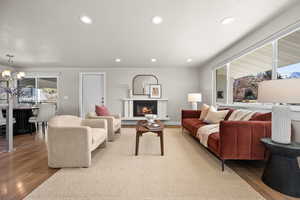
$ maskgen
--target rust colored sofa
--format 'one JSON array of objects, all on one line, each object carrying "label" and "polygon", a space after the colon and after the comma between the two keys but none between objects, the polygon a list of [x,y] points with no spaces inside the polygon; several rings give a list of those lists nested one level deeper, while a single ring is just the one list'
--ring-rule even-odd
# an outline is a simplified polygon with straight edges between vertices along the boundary
[{"label": "rust colored sofa", "polygon": [[[267,137],[271,137],[271,113],[255,113],[249,121],[227,121],[234,109],[228,109],[229,111],[224,121],[220,121],[220,128],[219,132],[214,133],[209,136],[208,141],[208,149],[216,155],[222,162],[222,170],[224,170],[224,166],[225,160],[265,160],[267,155],[266,153],[266,149],[260,141],[261,138]],[[198,129],[203,126],[208,125],[204,122],[199,120],[201,112],[200,110],[182,110],[182,128],[187,130],[190,134],[196,137]]]}]

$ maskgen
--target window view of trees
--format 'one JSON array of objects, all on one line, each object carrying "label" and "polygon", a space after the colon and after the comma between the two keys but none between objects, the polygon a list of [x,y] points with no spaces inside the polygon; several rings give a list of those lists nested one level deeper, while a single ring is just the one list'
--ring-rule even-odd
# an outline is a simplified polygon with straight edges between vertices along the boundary
[{"label": "window view of trees", "polygon": [[234,80],[233,87],[233,98],[234,102],[247,102],[251,103],[252,102],[256,102],[258,94],[258,83],[265,80],[271,80],[272,78],[272,71],[265,71],[267,72],[262,72],[255,75],[251,75],[244,77],[239,78]]},{"label": "window view of trees", "polygon": [[[227,83],[226,68],[221,67],[216,70],[216,89],[215,94],[216,98],[216,102],[221,103],[225,102],[228,103],[240,102],[247,103],[253,103],[257,102],[258,90],[258,86],[260,82],[274,78],[281,79],[300,78],[300,29],[279,39],[274,44],[278,54],[278,57],[273,57],[273,45],[270,43],[247,54],[229,63],[229,73],[230,71],[229,83]],[[228,91],[228,99],[223,98],[223,90]],[[273,72],[273,63],[276,63],[275,67]],[[277,74],[272,77],[272,72]]]},{"label": "window view of trees", "polygon": [[232,87],[233,102],[256,102],[258,94],[258,83],[265,80],[272,80],[272,44],[265,46],[254,51],[236,60],[230,64],[230,76]]}]

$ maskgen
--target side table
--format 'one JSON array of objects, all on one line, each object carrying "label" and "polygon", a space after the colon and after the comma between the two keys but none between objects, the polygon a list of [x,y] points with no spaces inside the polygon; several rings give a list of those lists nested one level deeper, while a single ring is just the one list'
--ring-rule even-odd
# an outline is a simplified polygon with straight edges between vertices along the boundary
[{"label": "side table", "polygon": [[282,193],[295,197],[300,197],[300,144],[295,143],[287,144],[281,144],[274,142],[269,138],[262,138],[261,142],[265,144],[270,153],[270,156],[263,173],[262,180],[265,184],[274,189]]}]

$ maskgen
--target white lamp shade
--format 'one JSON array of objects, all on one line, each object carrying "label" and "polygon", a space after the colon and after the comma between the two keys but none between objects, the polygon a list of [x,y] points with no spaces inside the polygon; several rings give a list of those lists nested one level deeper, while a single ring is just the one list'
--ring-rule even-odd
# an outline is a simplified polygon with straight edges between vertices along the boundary
[{"label": "white lamp shade", "polygon": [[300,103],[300,97],[299,93],[300,89],[300,79],[282,79],[280,80],[272,80],[260,82],[258,86],[258,101],[262,103]]},{"label": "white lamp shade", "polygon": [[188,102],[201,102],[202,101],[202,97],[201,93],[191,93],[189,94],[188,95]]}]

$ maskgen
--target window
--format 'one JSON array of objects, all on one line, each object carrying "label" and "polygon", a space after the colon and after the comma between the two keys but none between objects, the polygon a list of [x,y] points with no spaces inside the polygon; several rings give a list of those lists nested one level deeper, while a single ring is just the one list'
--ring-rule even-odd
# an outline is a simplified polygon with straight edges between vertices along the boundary
[{"label": "window", "polygon": [[23,95],[18,99],[19,103],[35,103],[36,101],[36,90],[36,82],[35,78],[25,78],[21,80],[18,80],[18,88],[21,88],[23,92]]},{"label": "window", "polygon": [[258,83],[265,80],[278,79],[300,78],[300,30],[297,30],[279,39],[275,39],[272,43],[267,44],[259,48],[228,63],[227,62],[227,67],[222,67],[215,70],[215,79],[216,86],[214,91],[215,103],[234,103],[238,102],[243,103],[257,103],[258,87]]},{"label": "window", "polygon": [[272,55],[273,51],[272,48],[272,44],[269,44],[250,53],[230,63],[230,89],[232,92],[232,102],[242,102],[255,103],[257,99],[258,89],[258,83],[265,80],[272,80]]},{"label": "window", "polygon": [[278,40],[278,66],[277,75],[279,79],[296,78],[300,78],[300,31],[296,31],[296,32],[290,34]]},{"label": "window", "polygon": [[227,103],[227,73],[226,66],[224,66],[216,70],[216,102],[219,103]]},{"label": "window", "polygon": [[21,80],[18,81],[18,87],[21,88],[24,93],[25,94],[18,99],[19,103],[33,103],[31,104],[40,103],[57,103],[58,97],[57,77],[31,77],[29,78],[25,78]]},{"label": "window", "polygon": [[57,87],[57,78],[38,78],[37,81],[38,85],[37,96],[37,101],[39,102],[56,103],[57,101],[58,96]]}]

